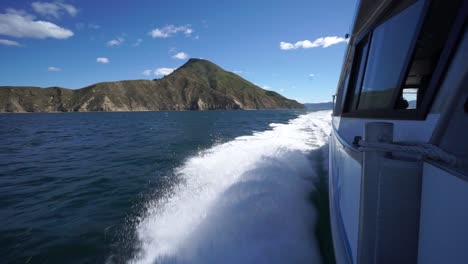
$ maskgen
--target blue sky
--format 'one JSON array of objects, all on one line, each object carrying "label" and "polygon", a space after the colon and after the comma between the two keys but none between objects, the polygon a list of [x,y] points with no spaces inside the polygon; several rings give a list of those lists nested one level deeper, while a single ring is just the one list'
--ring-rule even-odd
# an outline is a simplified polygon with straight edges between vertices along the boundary
[{"label": "blue sky", "polygon": [[262,1],[246,0],[229,1],[209,0],[205,1],[181,0],[162,1],[148,0],[119,1],[77,0],[49,1],[30,1],[2,0],[0,4],[0,85],[55,86],[79,88],[98,82],[131,79],[155,79],[182,65],[191,57],[208,59],[227,70],[235,72],[253,83],[303,102],[314,102],[329,101],[335,91],[347,42],[342,38],[349,32],[356,6],[356,1],[339,0]]}]

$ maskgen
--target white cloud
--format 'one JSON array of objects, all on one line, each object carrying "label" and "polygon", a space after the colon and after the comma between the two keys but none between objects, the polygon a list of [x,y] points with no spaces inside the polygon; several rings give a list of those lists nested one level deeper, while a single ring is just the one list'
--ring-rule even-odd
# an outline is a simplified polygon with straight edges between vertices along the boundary
[{"label": "white cloud", "polygon": [[193,33],[193,29],[189,28],[185,29],[183,31],[185,35],[189,36]]},{"label": "white cloud", "polygon": [[314,76],[316,75],[312,73],[308,75],[310,78],[316,77]]},{"label": "white cloud", "polygon": [[233,73],[238,74],[238,75],[244,73],[244,71],[240,70],[233,70]]},{"label": "white cloud", "polygon": [[163,76],[171,74],[175,69],[171,68],[159,68],[154,71],[154,74],[158,76]]},{"label": "white cloud", "polygon": [[35,21],[34,17],[22,11],[18,11],[13,9],[7,9],[7,13],[0,14],[0,35],[6,35],[20,38],[25,37],[42,39],[46,38],[67,39],[75,34],[71,31],[61,27],[53,23],[44,21]]},{"label": "white cloud", "polygon": [[97,63],[106,64],[110,62],[108,58],[102,57],[98,57],[96,60]]},{"label": "white cloud", "polygon": [[149,33],[153,38],[166,38],[171,37],[180,32],[186,35],[186,36],[190,36],[193,32],[193,30],[190,25],[180,26],[168,25],[162,28],[157,28],[153,30]]},{"label": "white cloud", "polygon": [[69,15],[74,16],[78,13],[78,9],[73,6],[69,4],[66,4],[60,3],[60,5]]},{"label": "white cloud", "polygon": [[142,39],[137,39],[135,43],[134,42],[133,46],[136,47],[140,46],[143,41]]},{"label": "white cloud", "polygon": [[148,76],[152,75],[153,73],[154,72],[150,69],[146,69],[148,70],[144,70],[142,73],[143,75]]},{"label": "white cloud", "polygon": [[49,71],[56,72],[61,71],[61,68],[55,67],[53,66],[51,66],[46,69]]},{"label": "white cloud", "polygon": [[178,53],[171,57],[174,57],[172,58],[183,60],[188,58],[188,54],[187,54],[183,52],[178,52]]},{"label": "white cloud", "polygon": [[262,88],[266,90],[273,90],[273,88],[269,87],[271,86],[266,85],[265,84]]},{"label": "white cloud", "polygon": [[22,46],[21,44],[15,41],[4,39],[0,39],[0,45],[13,46],[18,46],[16,47]]},{"label": "white cloud", "polygon": [[284,89],[280,89],[280,92],[284,92],[285,90]]},{"label": "white cloud", "polygon": [[54,2],[33,2],[31,5],[33,10],[37,13],[43,16],[50,17],[57,19],[61,17],[64,13],[68,13],[70,16],[74,16],[78,13],[78,9],[72,5],[63,3],[58,1]]},{"label": "white cloud", "polygon": [[7,14],[12,14],[22,16],[31,17],[29,18],[33,19],[35,18],[34,16],[29,14],[25,11],[23,10],[19,10],[11,8],[7,8],[6,11]]},{"label": "white cloud", "polygon": [[310,48],[321,47],[326,48],[333,45],[344,42],[348,43],[348,39],[342,38],[343,37],[331,36],[326,36],[328,37],[317,38],[317,39],[313,41],[307,40],[299,41],[294,44],[285,42],[280,42],[280,48],[283,50],[288,50],[302,48],[306,49]]},{"label": "white cloud", "polygon": [[283,51],[284,50],[294,49],[294,45],[290,43],[282,42],[280,42],[280,47]]},{"label": "white cloud", "polygon": [[176,69],[174,68],[159,68],[155,70],[154,71],[150,69],[147,69],[142,72],[143,75],[148,76],[154,75],[159,76],[165,76],[170,74]]},{"label": "white cloud", "polygon": [[119,38],[113,39],[107,42],[107,46],[118,46],[122,44],[125,40],[124,38],[120,37]]}]

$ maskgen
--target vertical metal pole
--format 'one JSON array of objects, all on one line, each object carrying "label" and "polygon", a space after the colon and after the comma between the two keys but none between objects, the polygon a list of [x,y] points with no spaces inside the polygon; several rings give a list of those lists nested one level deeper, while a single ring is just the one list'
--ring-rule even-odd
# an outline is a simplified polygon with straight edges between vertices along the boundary
[{"label": "vertical metal pole", "polygon": [[[390,153],[371,151],[365,151],[363,157],[361,187],[360,215],[358,241],[358,250],[357,263],[361,264],[376,263],[377,252],[378,228],[379,185],[379,181],[381,164],[381,158],[391,155]],[[393,123],[371,122],[365,124],[364,136],[364,140],[371,142],[393,142]]]}]

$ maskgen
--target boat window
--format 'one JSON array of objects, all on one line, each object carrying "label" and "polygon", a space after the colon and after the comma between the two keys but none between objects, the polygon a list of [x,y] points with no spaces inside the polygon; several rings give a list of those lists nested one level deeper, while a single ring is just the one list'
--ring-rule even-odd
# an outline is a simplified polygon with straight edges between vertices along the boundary
[{"label": "boat window", "polygon": [[[399,109],[416,109],[418,104],[418,96],[417,96],[419,88],[404,88],[402,91],[402,99],[398,100],[398,102],[403,102],[403,104],[397,105],[396,108]],[[407,104],[404,103],[407,102]]]},{"label": "boat window", "polygon": [[334,103],[333,115],[337,115],[341,113],[342,109],[342,104],[344,99],[342,95],[346,93],[344,88],[348,87],[349,80],[350,76],[350,67],[346,67],[348,68],[344,71],[346,72],[345,77],[343,81],[340,85],[337,91],[336,96]]},{"label": "boat window", "polygon": [[[441,0],[436,0],[431,3],[428,11],[427,18],[423,25],[421,32],[417,40],[414,55],[403,85],[401,96],[406,99],[409,103],[408,107],[403,109],[412,109],[419,108],[423,99],[426,94],[433,73],[439,61],[442,51],[449,36],[450,31],[460,5],[460,0],[445,1]],[[397,105],[396,109],[402,109]]]},{"label": "boat window", "polygon": [[354,80],[350,91],[354,91],[354,95],[352,96],[351,109],[356,109],[359,101],[361,90],[362,81],[364,74],[368,52],[369,46],[368,37],[364,38],[357,46],[356,51],[356,56],[354,68],[356,72],[353,75]]},{"label": "boat window", "polygon": [[[394,106],[392,100],[395,92],[398,88],[399,80],[403,70],[405,61],[410,51],[412,41],[416,32],[418,19],[421,13],[423,5],[423,1],[418,1],[397,15],[392,17],[376,28],[373,33],[371,40],[367,66],[365,71],[362,90],[358,99],[353,99],[357,104],[357,110],[386,109]],[[409,103],[399,96],[397,104],[401,104],[401,107]]]},{"label": "boat window", "polygon": [[365,116],[373,118],[399,117],[404,118],[416,119],[423,118],[429,109],[432,100],[443,77],[444,72],[450,61],[450,55],[454,49],[455,41],[458,34],[456,30],[460,25],[454,23],[456,19],[460,20],[463,15],[460,10],[463,0],[431,0],[430,4],[426,1],[418,1],[414,3],[407,2],[397,5],[384,16],[382,22],[369,32],[356,44],[354,60],[346,100],[344,104],[344,114],[350,116]]}]

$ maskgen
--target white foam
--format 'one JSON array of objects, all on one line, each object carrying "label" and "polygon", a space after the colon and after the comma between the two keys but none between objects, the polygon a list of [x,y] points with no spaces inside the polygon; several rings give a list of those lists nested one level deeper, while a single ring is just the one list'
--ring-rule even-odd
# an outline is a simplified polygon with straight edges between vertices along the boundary
[{"label": "white foam", "polygon": [[314,212],[308,197],[313,187],[312,179],[315,171],[308,157],[312,151],[326,144],[330,128],[330,111],[321,111],[300,116],[286,124],[271,124],[272,131],[256,132],[250,136],[239,137],[229,142],[215,146],[189,159],[175,172],[182,180],[165,198],[149,202],[147,212],[136,227],[140,250],[130,263],[319,263],[320,259],[314,236]]}]

